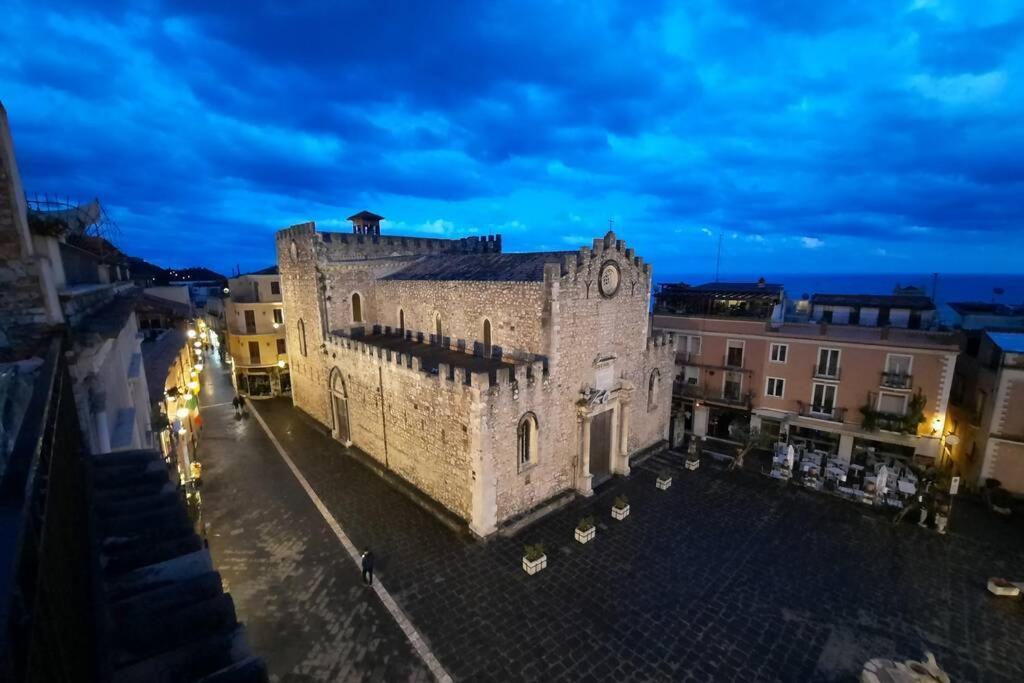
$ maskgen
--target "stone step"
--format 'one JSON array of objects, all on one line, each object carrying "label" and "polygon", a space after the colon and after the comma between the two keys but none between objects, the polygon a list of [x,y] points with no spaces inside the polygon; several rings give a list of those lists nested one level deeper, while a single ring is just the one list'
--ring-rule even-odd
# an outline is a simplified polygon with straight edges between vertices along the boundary
[{"label": "stone step", "polygon": [[111,554],[103,554],[102,559],[104,566],[104,575],[109,579],[143,567],[155,564],[177,557],[201,550],[203,545],[199,537],[194,533],[186,533],[170,537],[154,542],[133,544],[127,547],[116,548]]},{"label": "stone step", "polygon": [[232,631],[215,633],[199,640],[192,641],[175,649],[116,669],[111,678],[112,683],[178,683],[196,681],[228,667],[251,656],[245,639],[243,627],[239,626]]}]

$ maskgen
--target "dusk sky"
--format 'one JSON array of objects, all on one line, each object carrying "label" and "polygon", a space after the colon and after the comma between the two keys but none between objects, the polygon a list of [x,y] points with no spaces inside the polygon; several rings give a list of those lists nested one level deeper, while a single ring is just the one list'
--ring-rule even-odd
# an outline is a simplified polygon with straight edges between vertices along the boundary
[{"label": "dusk sky", "polygon": [[513,2],[224,3],[206,2],[8,2],[0,26],[0,97],[8,112],[26,192],[100,198],[120,229],[113,239],[123,250],[163,265],[253,269],[272,264],[274,231],[310,219],[323,229],[348,231],[347,216],[365,208],[387,216],[384,233],[450,237],[501,232],[508,251],[575,249],[605,232],[612,217],[617,234],[663,272],[711,272],[719,233],[723,236],[722,269],[731,272],[1022,272],[1024,188],[1024,2],[917,0],[752,0],[665,2]]}]

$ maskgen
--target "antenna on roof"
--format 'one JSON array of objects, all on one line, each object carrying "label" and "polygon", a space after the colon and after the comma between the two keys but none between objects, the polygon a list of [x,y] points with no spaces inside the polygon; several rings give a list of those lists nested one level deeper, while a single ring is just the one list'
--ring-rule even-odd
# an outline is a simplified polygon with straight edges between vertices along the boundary
[{"label": "antenna on roof", "polygon": [[720,230],[716,259],[715,283],[719,282],[719,275],[721,254],[722,240],[722,234]]}]

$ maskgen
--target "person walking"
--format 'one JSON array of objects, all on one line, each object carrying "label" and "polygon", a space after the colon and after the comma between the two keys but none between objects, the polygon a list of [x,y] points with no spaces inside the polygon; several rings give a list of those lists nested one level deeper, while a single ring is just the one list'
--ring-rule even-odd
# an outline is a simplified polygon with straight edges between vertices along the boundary
[{"label": "person walking", "polygon": [[362,554],[361,558],[362,574],[363,582],[368,585],[372,585],[373,581],[373,574],[374,558],[373,554],[368,547]]},{"label": "person walking", "polygon": [[236,394],[232,401],[232,404],[234,408],[236,417],[240,417],[241,413],[242,399]]}]

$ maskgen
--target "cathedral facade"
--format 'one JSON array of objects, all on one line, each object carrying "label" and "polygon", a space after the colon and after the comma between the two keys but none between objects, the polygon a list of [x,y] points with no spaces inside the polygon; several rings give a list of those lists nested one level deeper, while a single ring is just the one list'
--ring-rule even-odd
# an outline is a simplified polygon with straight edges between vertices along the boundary
[{"label": "cathedral facade", "polygon": [[466,521],[473,532],[482,537],[567,490],[590,496],[594,485],[614,474],[629,474],[630,455],[665,445],[668,433],[675,352],[673,337],[649,336],[651,268],[611,232],[574,252],[502,253],[500,235],[450,240],[380,235],[380,217],[365,211],[352,217],[353,233],[320,232],[312,222],[279,231],[276,242],[295,405],[329,428],[336,439],[359,449]]}]

